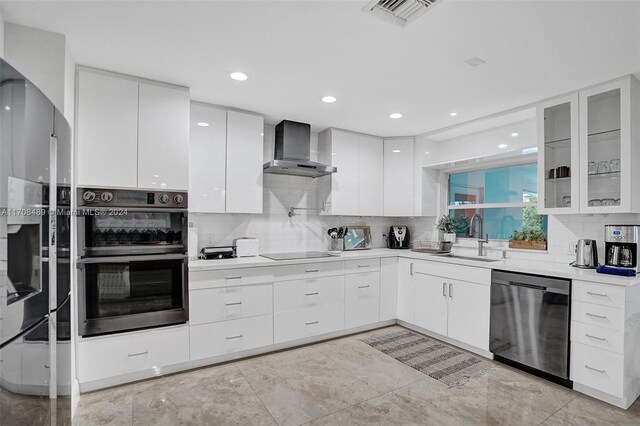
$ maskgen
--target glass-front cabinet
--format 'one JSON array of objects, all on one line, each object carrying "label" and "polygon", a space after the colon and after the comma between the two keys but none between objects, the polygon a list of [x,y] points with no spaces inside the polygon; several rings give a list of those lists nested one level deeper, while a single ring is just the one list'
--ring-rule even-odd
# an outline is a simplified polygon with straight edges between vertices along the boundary
[{"label": "glass-front cabinet", "polygon": [[635,210],[632,205],[634,201],[631,190],[632,182],[631,170],[633,158],[637,158],[638,147],[631,147],[631,85],[638,82],[628,78],[580,92],[580,108],[581,194],[581,212],[586,213],[630,212]]},{"label": "glass-front cabinet", "polygon": [[574,94],[540,104],[537,111],[539,147],[538,152],[538,162],[539,166],[538,183],[539,192],[538,211],[542,214],[578,213],[579,209],[579,175],[580,161],[579,156],[578,95]]}]

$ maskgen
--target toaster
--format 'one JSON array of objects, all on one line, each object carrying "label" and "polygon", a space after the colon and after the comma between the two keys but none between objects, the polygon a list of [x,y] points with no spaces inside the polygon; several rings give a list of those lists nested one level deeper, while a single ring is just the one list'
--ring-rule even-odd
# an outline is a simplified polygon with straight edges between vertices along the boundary
[{"label": "toaster", "polygon": [[251,257],[259,255],[259,240],[256,238],[246,237],[234,239],[233,243],[235,247],[236,255],[238,257]]}]

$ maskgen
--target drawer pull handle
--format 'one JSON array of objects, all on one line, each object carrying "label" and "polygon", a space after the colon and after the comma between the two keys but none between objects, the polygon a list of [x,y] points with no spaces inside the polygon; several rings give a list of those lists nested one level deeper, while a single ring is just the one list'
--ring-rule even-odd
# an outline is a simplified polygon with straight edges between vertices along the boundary
[{"label": "drawer pull handle", "polygon": [[305,293],[306,296],[312,296],[317,295],[320,293],[316,291],[316,292]]},{"label": "drawer pull handle", "polygon": [[238,301],[240,302],[236,302],[226,303],[226,306],[230,306],[241,305],[242,303],[242,301]]},{"label": "drawer pull handle", "polygon": [[241,276],[232,276],[230,277],[226,277],[227,280],[233,280],[240,279],[243,277]]},{"label": "drawer pull handle", "polygon": [[593,314],[589,312],[587,312],[586,315],[592,317],[603,319],[604,319],[608,318],[604,315]]},{"label": "drawer pull handle", "polygon": [[601,337],[595,336],[588,333],[585,333],[585,336],[590,338],[602,341],[606,341],[608,339]]},{"label": "drawer pull handle", "polygon": [[358,265],[358,268],[367,268],[371,266],[368,264],[366,265]]},{"label": "drawer pull handle", "polygon": [[128,354],[128,357],[132,357],[137,356],[148,354],[148,350],[145,351],[131,354]]},{"label": "drawer pull handle", "polygon": [[599,293],[588,291],[587,290],[587,294],[594,296],[605,297],[609,296],[607,294]]},{"label": "drawer pull handle", "polygon": [[449,297],[452,298],[453,296],[453,284],[451,283],[449,283]]},{"label": "drawer pull handle", "polygon": [[597,372],[601,374],[605,374],[605,370],[602,370],[594,368],[588,365],[585,365],[585,369],[586,368],[593,371]]},{"label": "drawer pull handle", "polygon": [[371,286],[369,285],[361,285],[363,286],[359,286],[357,287],[361,289],[364,288],[368,288]]},{"label": "drawer pull handle", "polygon": [[446,297],[446,284],[444,281],[442,284],[443,286],[442,291],[443,297]]},{"label": "drawer pull handle", "polygon": [[313,269],[311,270],[305,270],[305,273],[316,273],[320,271],[317,269]]},{"label": "drawer pull handle", "polygon": [[240,334],[235,336],[226,337],[227,340],[238,339],[238,338],[242,338],[243,336],[244,335]]},{"label": "drawer pull handle", "polygon": [[314,321],[310,322],[307,322],[305,323],[307,326],[312,325],[318,324],[320,322],[318,321]]}]

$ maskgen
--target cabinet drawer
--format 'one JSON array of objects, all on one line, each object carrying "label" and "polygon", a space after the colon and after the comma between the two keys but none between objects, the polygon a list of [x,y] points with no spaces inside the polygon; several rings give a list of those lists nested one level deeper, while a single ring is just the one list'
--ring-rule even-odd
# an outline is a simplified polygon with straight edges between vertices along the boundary
[{"label": "cabinet drawer", "polygon": [[274,313],[274,343],[280,343],[337,331],[344,329],[344,304],[335,304],[337,305],[315,307],[293,311]]},{"label": "cabinet drawer", "polygon": [[421,273],[444,278],[470,282],[488,285],[491,283],[491,270],[489,269],[465,266],[428,261],[412,261],[413,265],[413,273]]},{"label": "cabinet drawer", "polygon": [[345,266],[345,273],[347,274],[364,273],[376,271],[380,270],[380,258],[374,258],[372,259],[350,260],[346,261]]},{"label": "cabinet drawer", "polygon": [[273,315],[268,315],[198,325],[190,327],[190,346],[191,360],[195,360],[227,354],[269,345],[273,344]]},{"label": "cabinet drawer", "polygon": [[189,289],[192,290],[230,286],[254,284],[273,283],[273,268],[239,268],[235,269],[212,271],[194,271],[189,273]]},{"label": "cabinet drawer", "polygon": [[112,336],[83,339],[78,343],[79,357],[79,379],[82,383],[146,370],[155,367],[162,367],[189,361],[189,327],[183,326],[160,329],[148,330]]},{"label": "cabinet drawer", "polygon": [[380,272],[370,272],[358,274],[347,275],[345,279],[345,329],[378,322],[380,318]]},{"label": "cabinet drawer", "polygon": [[576,321],[584,323],[608,328],[618,330],[624,330],[624,311],[623,309],[577,301],[572,302],[572,310],[571,317],[572,321]]},{"label": "cabinet drawer", "polygon": [[273,284],[262,284],[261,285],[237,286],[189,291],[190,323],[192,325],[263,315],[272,313]]},{"label": "cabinet drawer", "polygon": [[571,341],[609,350],[619,353],[624,353],[624,333],[622,329],[616,330],[575,321],[571,321]]},{"label": "cabinet drawer", "polygon": [[343,275],[344,273],[344,262],[340,261],[333,261],[329,262],[324,262],[290,265],[274,268],[275,281],[283,281],[298,280],[312,278]]},{"label": "cabinet drawer", "polygon": [[623,397],[624,377],[623,373],[624,365],[623,355],[606,350],[596,348],[578,343],[572,343],[571,350],[571,379],[576,382],[618,397]]},{"label": "cabinet drawer", "polygon": [[339,304],[344,304],[344,275],[332,277],[313,278],[301,280],[278,282],[274,283],[274,312],[283,312],[321,306],[327,306]]},{"label": "cabinet drawer", "polygon": [[598,304],[620,308],[624,308],[625,302],[625,288],[617,286],[579,281],[573,281],[572,286],[572,300]]}]

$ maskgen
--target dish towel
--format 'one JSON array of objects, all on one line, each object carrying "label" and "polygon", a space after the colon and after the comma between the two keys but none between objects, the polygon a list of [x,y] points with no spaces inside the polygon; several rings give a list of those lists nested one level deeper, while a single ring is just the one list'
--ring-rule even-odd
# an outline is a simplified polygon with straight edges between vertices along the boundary
[{"label": "dish towel", "polygon": [[618,268],[614,268],[606,266],[598,266],[597,270],[595,270],[599,273],[615,275],[631,277],[636,276],[636,270]]}]

